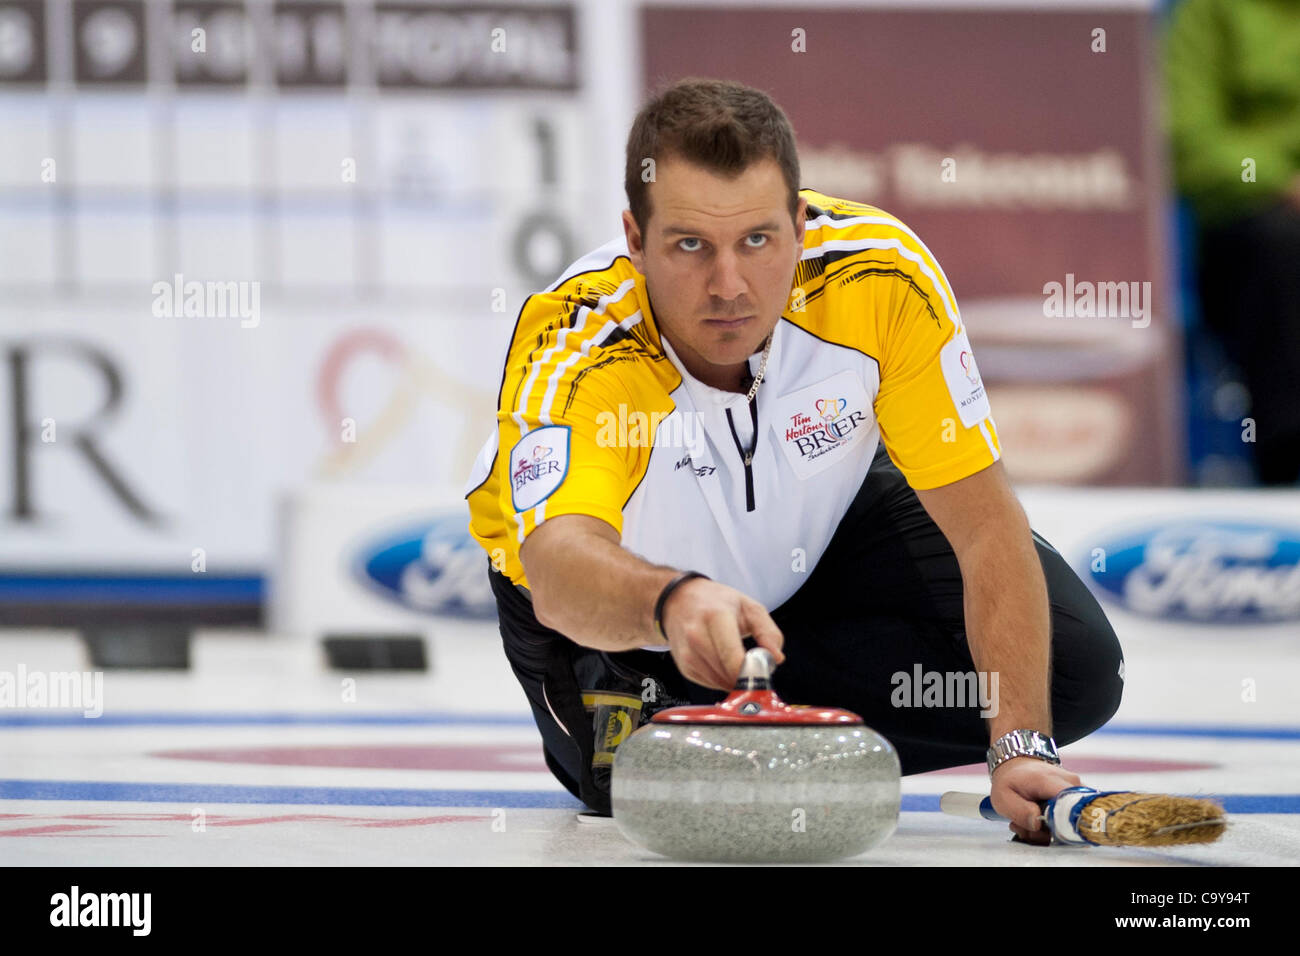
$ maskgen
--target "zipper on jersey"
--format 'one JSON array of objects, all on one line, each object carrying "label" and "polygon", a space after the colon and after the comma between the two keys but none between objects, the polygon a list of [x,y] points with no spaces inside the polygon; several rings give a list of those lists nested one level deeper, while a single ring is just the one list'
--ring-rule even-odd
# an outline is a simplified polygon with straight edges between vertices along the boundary
[{"label": "zipper on jersey", "polygon": [[753,428],[751,447],[747,450],[742,447],[734,426],[730,407],[726,411],[727,419],[736,448],[743,461],[745,472],[747,512],[752,512],[755,508],[752,462],[753,456],[756,451],[759,435],[758,428],[757,395],[749,404]]}]

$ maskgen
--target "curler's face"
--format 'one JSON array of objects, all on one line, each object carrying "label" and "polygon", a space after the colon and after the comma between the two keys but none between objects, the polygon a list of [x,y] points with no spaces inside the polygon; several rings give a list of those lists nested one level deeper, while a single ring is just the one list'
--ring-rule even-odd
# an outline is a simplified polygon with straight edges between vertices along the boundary
[{"label": "curler's face", "polygon": [[802,251],[804,201],[801,197],[795,219],[790,216],[787,185],[775,160],[764,159],[729,177],[687,161],[670,157],[657,164],[655,181],[649,185],[650,209],[644,232],[638,229],[629,211],[622,215],[633,263],[644,276],[655,321],[691,373],[707,383],[729,388],[739,366],[760,349],[788,305],[794,272]]}]

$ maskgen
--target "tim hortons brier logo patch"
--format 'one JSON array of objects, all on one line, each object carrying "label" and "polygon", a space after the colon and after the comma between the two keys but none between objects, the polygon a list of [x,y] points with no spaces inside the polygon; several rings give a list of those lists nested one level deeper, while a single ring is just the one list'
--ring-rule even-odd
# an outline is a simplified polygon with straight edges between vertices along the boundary
[{"label": "tim hortons brier logo patch", "polygon": [[787,457],[798,477],[805,478],[842,459],[848,447],[854,444],[861,431],[873,423],[868,398],[859,378],[852,371],[845,371],[817,384],[782,397],[773,423]]},{"label": "tim hortons brier logo patch", "polygon": [[513,504],[516,512],[528,510],[541,503],[559,487],[567,473],[570,430],[568,426],[545,426],[529,432],[515,445],[510,454],[510,476]]}]

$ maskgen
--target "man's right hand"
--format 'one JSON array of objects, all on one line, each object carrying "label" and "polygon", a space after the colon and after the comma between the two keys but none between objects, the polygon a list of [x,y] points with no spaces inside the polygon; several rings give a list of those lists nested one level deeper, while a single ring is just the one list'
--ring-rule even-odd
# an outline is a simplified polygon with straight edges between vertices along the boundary
[{"label": "man's right hand", "polygon": [[729,691],[735,687],[745,655],[743,636],[752,636],[759,646],[771,651],[778,665],[784,660],[782,634],[762,604],[734,588],[703,578],[693,578],[677,586],[664,604],[661,619],[677,669],[688,679],[703,686]]},{"label": "man's right hand", "polygon": [[[538,621],[581,645],[611,652],[627,651],[654,643],[653,607],[663,587],[679,572],[670,567],[651,564],[621,547],[619,531],[605,521],[588,515],[566,514],[547,519],[527,537],[520,551]],[[661,615],[677,670],[694,683],[721,690],[733,690],[745,655],[743,636],[751,635],[781,663],[783,636],[761,603],[735,589],[700,577],[684,581],[670,593]]]}]

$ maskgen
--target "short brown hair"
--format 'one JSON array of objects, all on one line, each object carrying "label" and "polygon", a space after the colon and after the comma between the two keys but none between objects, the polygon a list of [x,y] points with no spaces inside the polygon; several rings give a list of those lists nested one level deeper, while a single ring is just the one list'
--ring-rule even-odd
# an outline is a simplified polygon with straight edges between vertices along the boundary
[{"label": "short brown hair", "polygon": [[661,90],[641,108],[632,125],[626,147],[625,186],[629,208],[639,228],[644,229],[650,214],[648,184],[643,177],[644,160],[653,159],[657,164],[670,154],[726,175],[736,176],[756,161],[769,156],[777,161],[789,190],[789,208],[792,220],[797,209],[800,174],[794,132],[784,112],[762,91],[731,81],[691,77],[680,80]]}]

